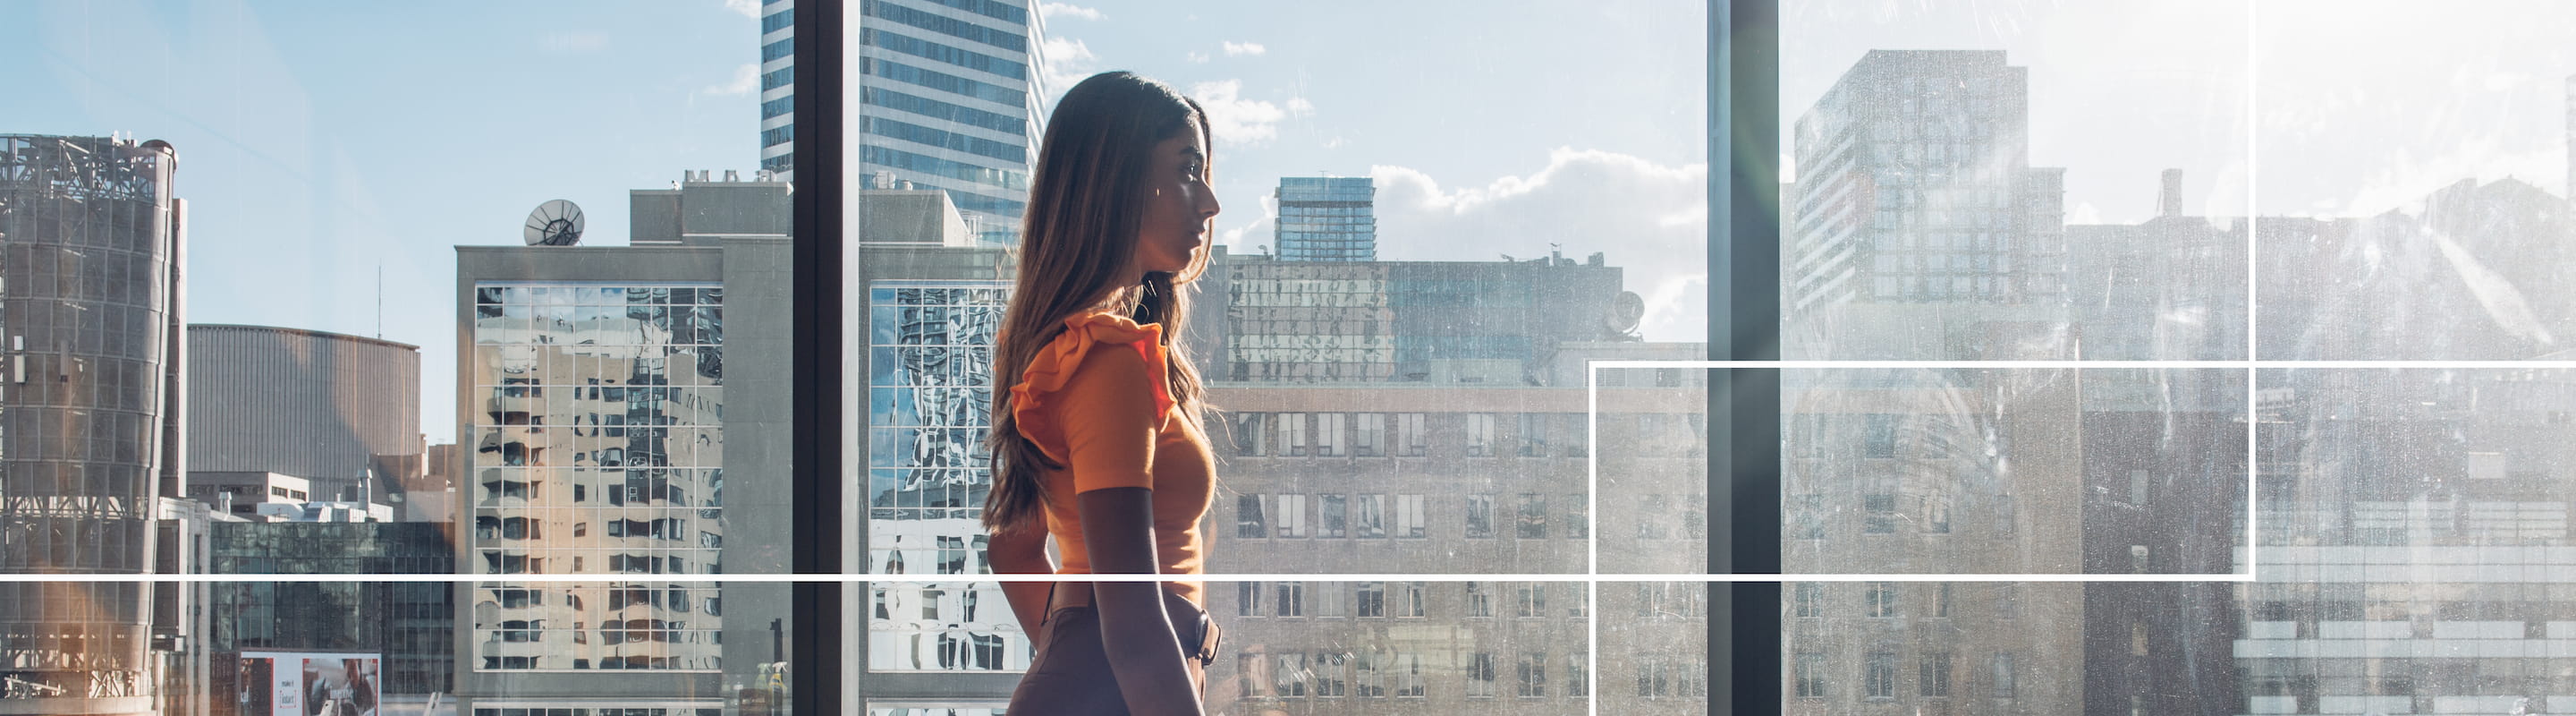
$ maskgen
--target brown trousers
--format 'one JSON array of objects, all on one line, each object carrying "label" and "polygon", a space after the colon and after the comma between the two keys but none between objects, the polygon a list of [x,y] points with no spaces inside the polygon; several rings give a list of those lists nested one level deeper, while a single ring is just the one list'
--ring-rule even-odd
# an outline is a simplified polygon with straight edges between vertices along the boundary
[{"label": "brown trousers", "polygon": [[[1043,635],[1030,667],[1013,693],[1008,711],[1012,714],[1041,714],[1049,716],[1125,716],[1129,713],[1107,658],[1097,609],[1092,604],[1091,583],[1058,583],[1051,593],[1047,614],[1040,628]],[[1215,660],[1220,631],[1202,607],[1166,590],[1162,590],[1175,633],[1185,648],[1185,662],[1204,699],[1206,687],[1206,668]]]}]

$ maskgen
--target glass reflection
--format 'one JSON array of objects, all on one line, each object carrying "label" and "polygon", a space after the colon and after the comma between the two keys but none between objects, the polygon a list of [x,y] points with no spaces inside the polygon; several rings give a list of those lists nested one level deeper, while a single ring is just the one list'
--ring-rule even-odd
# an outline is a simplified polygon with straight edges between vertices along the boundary
[{"label": "glass reflection", "polygon": [[[990,460],[982,445],[990,423],[991,350],[1005,304],[1006,284],[987,281],[888,281],[876,281],[869,290],[868,314],[875,322],[871,327],[869,405],[869,571],[881,574],[990,575],[982,556],[988,538],[980,523],[980,510],[990,484]],[[1030,647],[996,584],[979,582],[883,584],[871,588],[868,659],[871,671],[1013,671],[1027,668]]]},{"label": "glass reflection", "polygon": [[609,583],[482,582],[466,590],[472,668],[484,671],[628,670],[707,671],[720,668],[722,600],[714,582],[674,581],[676,576],[721,572],[723,450],[720,288],[696,283],[603,286],[591,283],[492,283],[478,286],[472,395],[482,396],[468,473],[472,526],[466,539],[469,570],[479,574],[613,573],[675,576]]}]

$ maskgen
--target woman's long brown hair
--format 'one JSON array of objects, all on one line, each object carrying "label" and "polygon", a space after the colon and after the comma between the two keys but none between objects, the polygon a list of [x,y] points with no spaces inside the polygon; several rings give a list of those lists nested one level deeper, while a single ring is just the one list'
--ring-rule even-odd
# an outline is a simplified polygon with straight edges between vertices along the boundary
[{"label": "woman's long brown hair", "polygon": [[[1011,388],[1036,354],[1065,330],[1064,321],[1123,286],[1114,285],[1135,259],[1143,211],[1143,187],[1154,145],[1195,128],[1213,152],[1205,110],[1167,85],[1125,71],[1092,75],[1066,92],[1049,118],[1023,219],[1017,280],[997,339],[989,447],[995,458],[992,485],[982,515],[983,525],[994,532],[1013,532],[1040,524],[1045,495],[1037,480],[1042,470],[1062,468],[1022,435],[1012,413]],[[1145,274],[1142,297],[1130,317],[1139,323],[1158,323],[1168,359],[1166,382],[1182,419],[1196,419],[1202,406],[1200,381],[1181,337],[1190,304],[1184,288],[1206,269],[1203,255],[1178,275],[1156,271]]]}]

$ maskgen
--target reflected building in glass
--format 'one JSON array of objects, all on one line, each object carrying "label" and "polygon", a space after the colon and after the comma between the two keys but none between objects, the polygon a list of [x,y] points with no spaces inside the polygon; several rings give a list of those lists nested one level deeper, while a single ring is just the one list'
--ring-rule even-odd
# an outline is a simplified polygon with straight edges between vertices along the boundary
[{"label": "reflected building in glass", "polygon": [[1374,186],[1370,177],[1282,177],[1274,195],[1279,211],[1274,223],[1274,242],[1279,259],[1285,261],[1376,261],[1376,223],[1373,210]]},{"label": "reflected building in glass", "polygon": [[1891,359],[2072,358],[2064,282],[2063,169],[2028,166],[2027,69],[2007,65],[2003,51],[1909,51],[1871,50],[1797,120],[1791,140],[1798,180],[1783,193],[1783,345],[1789,358]]},{"label": "reflected building in glass", "polygon": [[[674,189],[634,191],[630,246],[457,247],[460,336],[458,395],[463,449],[457,573],[496,577],[458,587],[456,667],[459,714],[498,716],[519,709],[625,708],[624,714],[715,714],[754,683],[762,665],[784,659],[771,646],[787,607],[784,584],[723,584],[723,573],[783,573],[792,541],[787,460],[789,394],[787,184],[771,181],[713,181],[696,172]],[[547,583],[547,574],[632,575],[613,582]]]},{"label": "reflected building in glass", "polygon": [[[0,574],[144,574],[156,571],[160,500],[182,493],[178,394],[182,289],[177,261],[184,241],[184,203],[173,195],[176,153],[167,143],[103,137],[0,135],[0,338],[0,529]],[[153,592],[140,583],[0,581],[0,714],[138,714],[154,712],[163,667],[178,664],[152,638]]]}]

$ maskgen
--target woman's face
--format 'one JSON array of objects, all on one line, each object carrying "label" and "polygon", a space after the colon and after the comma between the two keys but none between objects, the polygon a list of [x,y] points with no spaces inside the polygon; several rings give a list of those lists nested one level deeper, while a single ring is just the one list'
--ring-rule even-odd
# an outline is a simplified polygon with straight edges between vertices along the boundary
[{"label": "woman's face", "polygon": [[1193,121],[1177,136],[1159,142],[1152,148],[1142,189],[1144,208],[1136,256],[1142,272],[1179,273],[1190,265],[1196,252],[1204,250],[1213,217],[1221,210],[1208,181],[1207,149],[1197,122]]}]

